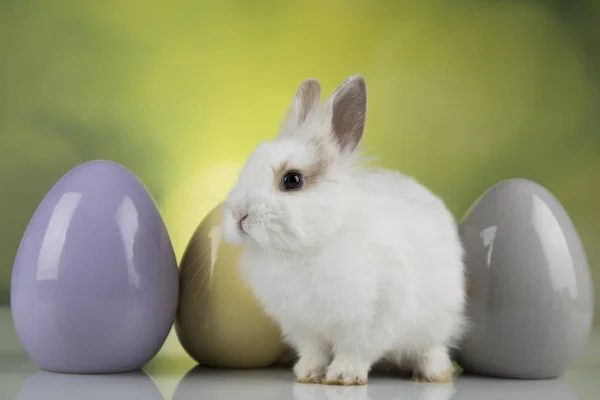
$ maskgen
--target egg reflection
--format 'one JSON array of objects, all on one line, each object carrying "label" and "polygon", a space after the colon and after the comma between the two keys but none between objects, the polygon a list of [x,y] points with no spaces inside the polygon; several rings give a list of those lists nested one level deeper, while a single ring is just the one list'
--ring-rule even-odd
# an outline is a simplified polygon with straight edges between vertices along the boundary
[{"label": "egg reflection", "polygon": [[211,369],[198,366],[189,371],[178,384],[171,400],[196,400],[200,398],[215,399],[247,400],[251,399],[270,400],[281,400],[293,398],[292,384],[294,380],[290,370],[279,369],[273,370],[229,370]]},{"label": "egg reflection", "polygon": [[534,399],[553,400],[576,400],[579,398],[569,384],[564,379],[544,380],[522,380],[500,379],[491,379],[471,377],[463,377],[455,382],[455,388],[456,392],[451,400],[530,400]]},{"label": "egg reflection", "polygon": [[18,392],[17,400],[104,400],[109,399],[116,400],[120,399],[135,400],[163,400],[163,397],[151,378],[142,371],[130,373],[103,375],[83,375],[61,374],[39,371],[27,380]]}]

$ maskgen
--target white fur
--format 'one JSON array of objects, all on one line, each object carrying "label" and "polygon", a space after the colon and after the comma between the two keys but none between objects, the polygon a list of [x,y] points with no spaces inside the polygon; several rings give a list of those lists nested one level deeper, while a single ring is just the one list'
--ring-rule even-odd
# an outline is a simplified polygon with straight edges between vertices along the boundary
[{"label": "white fur", "polygon": [[[358,151],[344,152],[339,149],[331,131],[332,110],[331,99],[324,108],[303,104],[312,109],[308,117],[293,128],[289,123],[277,139],[260,145],[249,159],[225,203],[223,227],[226,240],[245,245],[240,267],[244,278],[268,315],[277,321],[285,338],[298,351],[299,359],[294,370],[299,379],[342,381],[347,384],[365,382],[372,364],[385,356],[408,366],[418,375],[433,380],[440,378],[452,367],[447,350],[456,344],[465,329],[463,279],[463,249],[454,219],[442,201],[414,179],[393,171],[357,165]],[[292,193],[280,192],[274,185],[274,171],[283,163],[302,169],[316,162],[318,155],[309,138],[320,138],[326,146],[331,162],[325,174],[311,187]],[[342,89],[363,78],[356,75],[344,83],[332,97],[339,96]],[[247,212],[242,233],[237,224],[237,218]],[[292,116],[299,105],[295,101],[291,111]]]}]

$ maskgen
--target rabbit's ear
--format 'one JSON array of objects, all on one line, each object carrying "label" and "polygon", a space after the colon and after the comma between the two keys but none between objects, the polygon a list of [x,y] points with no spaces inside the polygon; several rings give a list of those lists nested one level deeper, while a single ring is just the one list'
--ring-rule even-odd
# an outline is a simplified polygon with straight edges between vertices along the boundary
[{"label": "rabbit's ear", "polygon": [[311,78],[302,82],[302,83],[297,90],[292,102],[292,104],[284,123],[284,128],[281,134],[293,134],[293,131],[302,125],[305,121],[309,113],[318,106],[321,90],[321,86],[318,80],[313,78]]},{"label": "rabbit's ear", "polygon": [[351,152],[357,147],[361,140],[365,129],[367,101],[366,84],[365,79],[360,75],[353,75],[343,82],[335,91],[328,101],[326,107],[328,117],[331,121],[331,133],[343,152]]}]

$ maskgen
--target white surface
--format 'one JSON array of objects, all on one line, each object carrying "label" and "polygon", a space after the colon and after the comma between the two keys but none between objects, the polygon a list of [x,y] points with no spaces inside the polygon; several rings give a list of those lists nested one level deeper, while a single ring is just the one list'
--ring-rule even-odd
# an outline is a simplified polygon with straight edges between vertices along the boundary
[{"label": "white surface", "polygon": [[240,371],[212,370],[199,367],[185,354],[172,334],[159,354],[141,373],[133,374],[94,376],[63,375],[39,371],[23,351],[14,331],[9,311],[0,309],[0,399],[39,400],[87,400],[91,399],[190,400],[218,399],[229,400],[241,399],[250,400],[402,400],[406,399],[431,400],[489,400],[493,399],[522,400],[583,400],[600,399],[600,331],[595,332],[585,352],[575,365],[561,379],[549,381],[519,381],[490,379],[462,376],[453,384],[441,385],[416,383],[394,376],[375,375],[370,378],[369,385],[364,387],[334,387],[322,385],[308,385],[295,383],[291,371],[287,369]]}]

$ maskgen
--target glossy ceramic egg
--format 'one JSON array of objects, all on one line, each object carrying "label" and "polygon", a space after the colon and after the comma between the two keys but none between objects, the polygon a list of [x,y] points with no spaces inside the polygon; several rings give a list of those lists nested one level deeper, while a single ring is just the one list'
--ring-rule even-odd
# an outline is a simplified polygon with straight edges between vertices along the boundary
[{"label": "glossy ceramic egg", "polygon": [[256,299],[244,282],[238,268],[239,257],[243,248],[229,244],[222,239],[221,228],[221,214],[218,207],[210,213],[201,223],[190,240],[180,264],[180,297],[176,328],[177,335],[184,349],[200,364],[214,367],[231,368],[257,368],[269,366],[281,360],[285,350],[275,323],[265,315]]},{"label": "glossy ceramic egg", "polygon": [[536,183],[521,178],[500,182],[481,196],[468,212],[461,224],[460,231],[466,247],[467,282],[469,299],[468,312],[472,326],[461,346],[459,362],[467,372],[499,377],[534,379],[554,378],[560,376],[579,356],[589,337],[593,319],[594,295],[590,272],[584,248],[572,222],[562,205],[548,190]]},{"label": "glossy ceramic egg", "polygon": [[41,369],[69,373],[109,373],[139,369],[157,353],[166,338],[175,318],[178,294],[178,274],[175,256],[167,231],[156,205],[142,183],[124,167],[108,161],[91,161],[72,169],[55,184],[42,201],[29,223],[17,253],[11,279],[11,308],[16,331],[28,355]]}]

